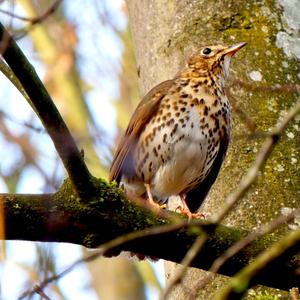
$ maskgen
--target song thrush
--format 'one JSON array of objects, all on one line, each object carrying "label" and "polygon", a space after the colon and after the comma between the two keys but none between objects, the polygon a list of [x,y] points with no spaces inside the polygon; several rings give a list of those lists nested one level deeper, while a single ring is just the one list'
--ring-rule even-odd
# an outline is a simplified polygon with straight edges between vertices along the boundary
[{"label": "song thrush", "polygon": [[115,180],[123,186],[128,197],[147,197],[151,204],[165,203],[171,195],[180,195],[182,204],[181,211],[190,217],[200,206],[212,185],[215,181],[227,150],[230,135],[231,123],[231,108],[224,89],[226,79],[228,75],[230,58],[247,43],[239,43],[228,47],[220,45],[203,47],[188,59],[184,68],[172,79],[161,83],[152,89],[139,104],[132,116],[126,131],[118,146],[110,171],[110,181]]}]

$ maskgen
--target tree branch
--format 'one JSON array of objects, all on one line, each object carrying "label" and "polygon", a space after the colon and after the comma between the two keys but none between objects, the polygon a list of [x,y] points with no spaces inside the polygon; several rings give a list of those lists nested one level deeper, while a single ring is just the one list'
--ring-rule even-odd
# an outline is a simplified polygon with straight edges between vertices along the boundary
[{"label": "tree branch", "polygon": [[[268,249],[267,249],[256,258],[250,265],[245,267],[236,275],[232,278],[227,286],[217,294],[215,300],[236,299],[241,299],[242,295],[245,293],[248,288],[256,284],[257,284],[257,277],[262,274],[268,275],[266,271],[268,265],[275,262],[284,255],[288,256],[292,253],[296,253],[300,251],[300,229],[299,229],[290,233],[277,243]],[[281,273],[281,278],[285,276],[285,274]],[[299,280],[295,287],[299,287]],[[299,272],[299,265],[298,267],[298,274]]]},{"label": "tree branch", "polygon": [[47,91],[35,71],[35,70],[11,36],[0,22],[0,52],[5,60],[24,88],[25,91],[31,100],[30,104],[34,106],[35,110],[51,138],[60,157],[68,173],[70,179],[79,196],[84,199],[86,196],[94,193],[91,176],[84,162],[72,136],[69,131],[65,123]]},{"label": "tree branch", "polygon": [[235,244],[227,249],[221,256],[216,259],[209,270],[209,272],[196,286],[193,293],[191,295],[190,299],[195,299],[197,292],[201,289],[213,279],[215,275],[223,264],[231,257],[237,253],[242,249],[243,249],[248,245],[259,238],[278,229],[279,227],[292,221],[300,214],[300,208],[291,211],[288,215],[281,215],[277,218],[268,223],[261,226],[257,229],[250,232],[247,236],[243,237],[240,241]]},{"label": "tree branch", "polygon": [[17,19],[24,21],[29,22],[33,25],[39,23],[43,21],[47,18],[57,10],[62,0],[57,0],[53,2],[50,7],[47,8],[45,12],[38,16],[33,18],[26,17],[18,15],[6,10],[0,8],[0,13],[2,13]]},{"label": "tree branch", "polygon": [[278,121],[276,125],[272,130],[265,140],[262,146],[260,151],[256,157],[255,161],[249,169],[247,173],[242,179],[237,188],[227,197],[225,201],[225,205],[220,212],[213,217],[214,222],[219,223],[223,220],[237,202],[244,197],[247,192],[258,177],[260,171],[266,162],[275,146],[278,142],[280,136],[285,129],[288,125],[296,116],[300,111],[300,99],[288,111],[285,115],[282,120]]},{"label": "tree branch", "polygon": [[[106,255],[115,255],[122,251],[130,251],[147,256],[161,258],[179,263],[204,229],[208,234],[208,240],[201,251],[192,262],[191,266],[207,270],[219,256],[248,233],[239,229],[228,228],[220,225],[216,227],[200,220],[189,224],[185,222],[172,225],[170,230],[164,230],[164,225],[170,226],[170,221],[156,216],[126,200],[118,188],[113,184],[108,184],[104,181],[100,180],[93,183],[97,188],[98,197],[93,198],[88,204],[80,202],[70,182],[66,181],[57,193],[45,195],[12,195],[4,194],[0,195],[0,199],[3,203],[5,215],[6,240],[27,240],[49,242],[66,242],[78,244],[88,247],[96,247],[104,244],[116,238],[130,233],[137,236],[129,239],[124,238],[120,244],[109,244],[113,247],[107,249]],[[259,276],[258,283],[282,289],[288,289],[298,284],[300,277],[295,272],[300,263],[300,258],[291,260],[293,253],[288,257],[283,257],[278,263],[269,265],[264,276]],[[247,265],[260,253],[269,247],[275,240],[274,236],[269,234],[256,240],[226,261],[220,269],[218,273],[231,276]]]}]

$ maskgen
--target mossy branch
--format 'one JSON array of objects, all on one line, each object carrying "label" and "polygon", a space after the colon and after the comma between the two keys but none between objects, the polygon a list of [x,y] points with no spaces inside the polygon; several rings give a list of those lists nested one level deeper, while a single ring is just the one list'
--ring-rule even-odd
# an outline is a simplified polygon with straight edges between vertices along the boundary
[{"label": "mossy branch", "polygon": [[[17,195],[1,194],[0,198],[3,203],[5,214],[5,225],[6,231],[5,235],[8,240],[26,240],[48,242],[65,242],[77,244],[87,247],[97,247],[115,238],[131,232],[154,228],[164,225],[170,225],[170,221],[154,215],[150,212],[133,204],[126,199],[118,188],[113,184],[109,184],[102,180],[98,180],[93,183],[97,191],[97,197],[90,198],[88,202],[81,203],[70,182],[66,181],[57,193],[45,195]],[[248,233],[244,231],[220,225],[216,227],[199,221],[189,225],[185,223],[181,226],[176,226],[170,231],[158,233],[139,236],[135,239],[125,241],[122,245],[110,250],[109,255],[117,255],[121,250],[134,252],[147,256],[155,257],[176,262],[180,262],[197,237],[205,230],[209,233],[209,238],[203,249],[192,262],[193,267],[209,270],[212,263],[227,249]],[[258,277],[254,282],[282,289],[288,289],[298,284],[300,275],[295,272],[300,263],[300,258],[291,257],[296,253],[292,251],[289,256],[285,256],[267,266],[263,276]],[[265,235],[249,245],[225,263],[219,271],[221,274],[232,276],[244,267],[258,255],[275,242],[273,235]]]}]

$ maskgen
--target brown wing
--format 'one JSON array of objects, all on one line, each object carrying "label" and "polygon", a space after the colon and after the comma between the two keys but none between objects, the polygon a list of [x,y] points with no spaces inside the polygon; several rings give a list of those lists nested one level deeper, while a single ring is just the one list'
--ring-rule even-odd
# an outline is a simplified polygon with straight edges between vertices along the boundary
[{"label": "brown wing", "polygon": [[217,155],[214,161],[211,169],[209,173],[205,179],[194,189],[190,191],[186,194],[186,202],[191,212],[195,212],[198,210],[205,199],[208,193],[215,181],[217,177],[224,159],[227,151],[229,141],[229,137],[227,136],[222,139],[220,143],[220,147]]},{"label": "brown wing", "polygon": [[173,80],[168,80],[163,82],[151,89],[148,93],[139,104],[132,116],[128,126],[124,135],[118,145],[110,170],[110,174],[109,179],[111,181],[116,180],[114,181],[120,182],[122,174],[126,174],[129,177],[134,176],[135,172],[134,170],[133,155],[134,150],[138,140],[141,133],[144,129],[149,120],[156,112],[159,106],[161,100],[166,94],[173,82]]}]

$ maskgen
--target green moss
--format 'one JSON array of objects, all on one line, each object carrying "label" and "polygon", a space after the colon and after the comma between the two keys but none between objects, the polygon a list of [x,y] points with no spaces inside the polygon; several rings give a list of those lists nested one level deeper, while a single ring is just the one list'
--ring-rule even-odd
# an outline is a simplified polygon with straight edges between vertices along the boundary
[{"label": "green moss", "polygon": [[[70,210],[74,211],[74,218],[76,215],[96,216],[100,214],[103,219],[115,224],[116,228],[122,228],[126,231],[128,224],[132,224],[132,220],[135,219],[135,228],[128,228],[128,232],[134,230],[139,230],[146,227],[153,226],[153,222],[157,225],[166,223],[166,221],[162,219],[157,219],[151,212],[137,206],[126,198],[122,191],[115,182],[109,183],[103,179],[92,178],[95,188],[95,195],[91,197],[87,200],[81,201],[76,195],[69,180],[65,180],[59,191],[55,195],[56,199],[64,199],[64,201],[59,201],[62,210]],[[93,235],[86,237],[88,244],[92,243]]]},{"label": "green moss", "polygon": [[[263,291],[251,289],[248,293],[247,295],[247,299],[250,300],[274,300],[287,299],[289,298],[286,292],[280,292],[273,290],[267,291]],[[283,299],[283,295],[284,293],[285,297]]]},{"label": "green moss", "polygon": [[93,234],[86,234],[83,240],[83,245],[85,245],[85,247],[90,248],[95,247],[95,245],[97,245],[98,238],[97,235]]}]

